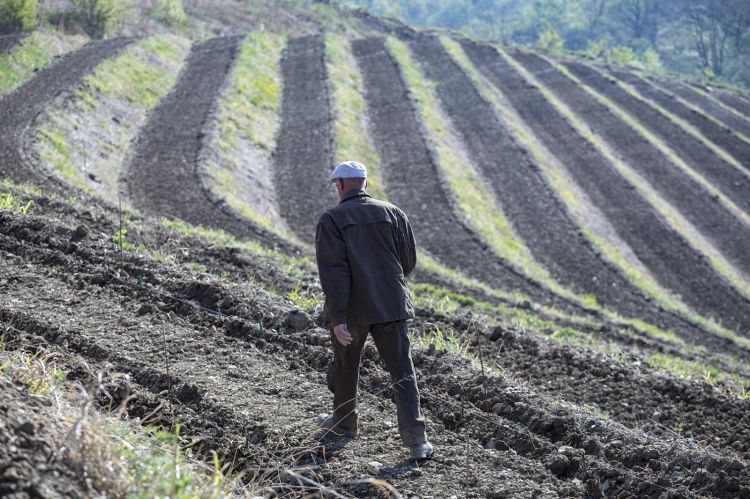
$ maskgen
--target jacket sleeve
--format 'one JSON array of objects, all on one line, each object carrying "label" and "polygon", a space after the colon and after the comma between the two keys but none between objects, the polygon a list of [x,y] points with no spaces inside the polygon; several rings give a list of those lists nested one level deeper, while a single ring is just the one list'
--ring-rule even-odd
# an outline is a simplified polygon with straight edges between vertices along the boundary
[{"label": "jacket sleeve", "polygon": [[404,275],[407,276],[412,272],[416,265],[417,260],[416,249],[416,244],[413,233],[412,228],[406,215],[401,212],[400,227],[401,234],[399,248],[399,254]]},{"label": "jacket sleeve", "polygon": [[330,317],[333,325],[347,324],[347,310],[350,291],[351,272],[349,265],[345,242],[339,229],[326,213],[321,218],[316,228],[316,257],[321,285],[327,299]]}]

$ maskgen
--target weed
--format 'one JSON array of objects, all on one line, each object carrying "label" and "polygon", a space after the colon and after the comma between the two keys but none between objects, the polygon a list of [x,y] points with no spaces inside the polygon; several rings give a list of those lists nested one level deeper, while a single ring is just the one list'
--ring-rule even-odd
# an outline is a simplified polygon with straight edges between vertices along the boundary
[{"label": "weed", "polygon": [[34,201],[30,200],[25,202],[21,200],[12,193],[10,192],[0,192],[0,210],[8,210],[27,215],[32,206]]},{"label": "weed", "polygon": [[312,292],[309,290],[303,290],[300,282],[298,282],[293,290],[288,293],[287,296],[291,301],[304,310],[310,310],[320,305],[323,297],[322,293],[318,292]]},{"label": "weed", "polygon": [[134,244],[126,241],[127,228],[123,226],[118,228],[113,235],[112,240],[115,245],[116,246],[124,250],[131,250],[135,248]]}]

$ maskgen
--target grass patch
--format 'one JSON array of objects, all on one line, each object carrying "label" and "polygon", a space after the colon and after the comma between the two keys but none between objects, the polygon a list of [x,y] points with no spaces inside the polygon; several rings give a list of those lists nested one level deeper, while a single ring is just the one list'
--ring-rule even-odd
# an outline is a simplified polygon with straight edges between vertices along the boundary
[{"label": "grass patch", "polygon": [[287,274],[292,277],[299,277],[318,271],[312,256],[291,256],[272,248],[267,247],[256,241],[247,239],[239,239],[229,233],[215,229],[210,229],[199,226],[195,226],[182,221],[165,218],[162,222],[164,227],[184,235],[201,237],[217,245],[232,248],[236,248],[269,260],[275,263]]},{"label": "grass patch", "polygon": [[178,426],[171,432],[141,426],[120,418],[116,414],[98,410],[93,402],[94,396],[110,379],[84,390],[80,384],[65,383],[68,368],[55,353],[40,350],[35,353],[8,349],[6,341],[0,335],[0,375],[17,387],[49,402],[47,412],[37,415],[47,422],[44,432],[54,440],[54,449],[60,449],[53,458],[77,471],[96,495],[116,497],[168,497],[181,498],[204,497],[229,497],[238,482],[238,478],[227,479],[215,453],[212,467],[195,459],[190,451],[196,442],[182,437]]},{"label": "grass patch", "polygon": [[335,111],[335,123],[334,127],[337,153],[340,162],[351,160],[360,161],[368,167],[367,189],[374,197],[385,200],[387,196],[382,184],[380,174],[380,159],[372,142],[366,116],[364,93],[364,84],[356,60],[352,55],[350,42],[346,37],[328,32],[325,38],[325,43],[329,77],[332,87],[332,94]]},{"label": "grass patch", "polygon": [[50,65],[56,57],[80,47],[86,42],[86,38],[82,36],[73,36],[60,33],[50,28],[36,31],[26,37],[9,52],[0,54],[0,94],[13,91],[32,76],[36,72]]},{"label": "grass patch", "polygon": [[[175,84],[178,72],[189,47],[188,40],[171,35],[163,35],[143,40],[127,48],[116,58],[102,62],[84,79],[84,83],[75,92],[75,99],[71,106],[48,112],[48,119],[37,131],[39,139],[38,149],[41,159],[74,185],[88,192],[95,192],[94,185],[86,173],[94,172],[110,196],[116,196],[119,189],[118,180],[121,163],[132,139],[145,119],[147,113]],[[111,99],[125,102],[126,112],[117,123],[100,117],[108,108]],[[83,137],[76,131],[82,127],[85,131],[95,126],[104,137],[96,144],[97,154],[91,154],[90,133]]]}]

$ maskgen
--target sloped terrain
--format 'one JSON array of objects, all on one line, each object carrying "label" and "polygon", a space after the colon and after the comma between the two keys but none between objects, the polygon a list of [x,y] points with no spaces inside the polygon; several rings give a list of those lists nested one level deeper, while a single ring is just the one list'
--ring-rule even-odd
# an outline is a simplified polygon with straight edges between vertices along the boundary
[{"label": "sloped terrain", "polygon": [[[689,304],[710,317],[721,318],[723,323],[744,332],[750,328],[750,301],[740,294],[707,263],[703,256],[692,250],[687,242],[661,219],[643,197],[633,190],[626,180],[618,175],[604,157],[567,124],[564,117],[545,100],[539,90],[527,84],[521,75],[491,47],[466,42],[464,46],[469,54],[501,90],[507,94],[519,113],[543,141],[549,144],[552,152],[563,157],[563,161],[577,181],[616,227],[619,233],[665,287],[675,290]],[[683,273],[686,266],[692,270],[690,276]],[[553,73],[545,73],[546,78]]]},{"label": "sloped terrain", "polygon": [[[252,493],[274,497],[750,497],[750,305],[747,276],[717,269],[713,254],[723,254],[738,270],[748,271],[748,182],[741,150],[744,118],[716,102],[744,100],[724,88],[694,97],[682,83],[637,80],[640,76],[615,69],[616,78],[640,88],[640,97],[588,64],[457,39],[469,62],[461,65],[436,33],[420,33],[405,25],[321,3],[256,2],[192,2],[189,25],[202,26],[189,41],[178,30],[168,33],[192,48],[175,83],[173,75],[133,141],[122,143],[119,188],[133,202],[123,210],[86,192],[39,161],[35,133],[43,115],[77,90],[83,78],[134,41],[131,37],[91,42],[36,73],[16,90],[0,97],[0,320],[6,340],[82,360],[105,372],[124,374],[109,390],[111,404],[127,401],[125,417],[144,418],[169,430],[177,423],[195,441],[195,454],[209,461],[214,450]],[[316,324],[322,298],[311,246],[316,221],[337,199],[326,177],[338,159],[336,150],[369,155],[388,199],[403,208],[413,224],[422,257],[411,283],[417,317],[409,324],[422,402],[436,454],[433,460],[414,464],[398,439],[389,378],[371,344],[365,348],[360,389],[362,433],[353,441],[319,433],[312,417],[331,408],[325,380],[332,337]],[[219,121],[237,101],[218,111],[247,31],[267,28],[287,43],[264,68],[280,76],[277,133],[262,144],[273,155],[269,164],[235,165],[241,178],[265,168],[263,186],[273,177],[275,195],[257,199],[259,212],[273,205],[302,242],[293,241],[230,205],[210,182],[207,151],[253,162],[229,141],[219,142]],[[41,421],[35,400],[0,383],[0,494],[85,495],[80,472],[49,456],[50,432],[65,430]],[[549,274],[549,281],[497,253],[459,204],[456,184],[448,182],[433,131],[450,126],[457,146],[495,197],[522,245]],[[541,143],[613,227],[639,266],[686,305],[669,308],[653,288],[646,293],[628,260],[614,260],[602,250],[601,236],[583,228],[568,191],[553,181],[528,144]],[[447,122],[431,124],[419,109],[423,103],[390,36],[412,52]],[[333,91],[326,44],[347,39],[342,49],[361,79]],[[374,147],[341,143],[346,137],[335,125],[336,113],[355,114],[368,120],[360,129]],[[525,123],[521,133],[483,94],[471,65]],[[663,198],[679,217],[668,217],[642,191],[646,187]],[[675,218],[687,220],[706,242],[689,241]],[[659,110],[663,108],[698,127],[702,138]],[[561,102],[593,133],[586,136],[561,109]],[[91,372],[69,372],[70,380],[89,383]],[[80,129],[88,144],[97,144],[97,131]],[[637,172],[641,179],[635,186],[618,162]],[[672,92],[712,117],[702,117]],[[252,210],[252,195],[242,200]]]},{"label": "sloped terrain", "polygon": [[747,194],[750,190],[750,177],[721,157],[700,141],[686,133],[677,125],[647,103],[632,96],[605,76],[588,65],[575,62],[568,62],[564,65],[584,84],[591,87],[620,106],[642,122],[647,129],[661,138],[693,169],[706,177],[723,193],[746,212],[750,214],[750,198]]}]

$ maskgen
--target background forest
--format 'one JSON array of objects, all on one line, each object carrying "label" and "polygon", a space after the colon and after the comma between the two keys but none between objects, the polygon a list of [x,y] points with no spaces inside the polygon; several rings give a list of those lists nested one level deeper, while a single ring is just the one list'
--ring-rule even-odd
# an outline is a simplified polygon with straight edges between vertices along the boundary
[{"label": "background forest", "polygon": [[750,86],[750,0],[341,0],[346,5],[362,7],[375,14],[395,17],[416,25],[456,29],[474,37],[538,47],[553,52],[571,51],[654,71],[671,71],[711,80]]}]

